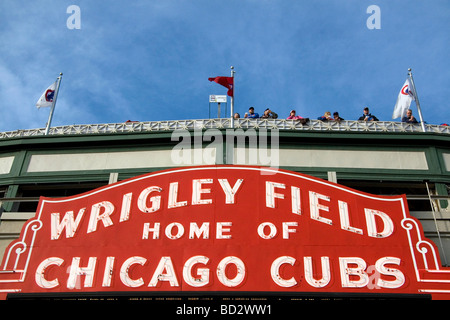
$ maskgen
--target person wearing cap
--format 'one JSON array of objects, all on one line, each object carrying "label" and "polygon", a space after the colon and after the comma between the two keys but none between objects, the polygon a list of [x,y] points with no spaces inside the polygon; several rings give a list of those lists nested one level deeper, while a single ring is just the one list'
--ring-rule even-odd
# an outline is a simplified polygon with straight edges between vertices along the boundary
[{"label": "person wearing cap", "polygon": [[277,113],[274,112],[269,109],[271,108],[266,108],[268,109],[265,109],[264,113],[261,118],[270,118],[274,119],[278,118],[278,117]]},{"label": "person wearing cap", "polygon": [[373,115],[369,112],[369,108],[367,107],[365,107],[363,111],[363,115],[357,120],[362,121],[379,121],[378,118]]},{"label": "person wearing cap", "polygon": [[295,110],[291,110],[290,113],[290,115],[286,118],[288,119],[292,119],[296,120],[301,119],[303,118],[301,116],[297,116],[296,113],[296,111]]},{"label": "person wearing cap", "polygon": [[254,112],[254,107],[250,107],[248,113],[245,113],[244,117],[247,118],[259,118],[259,114]]},{"label": "person wearing cap", "polygon": [[304,118],[300,116],[298,116],[296,115],[296,111],[291,109],[290,114],[287,118],[288,119],[296,120],[300,120],[301,123],[304,124],[308,121],[309,121],[309,118]]}]

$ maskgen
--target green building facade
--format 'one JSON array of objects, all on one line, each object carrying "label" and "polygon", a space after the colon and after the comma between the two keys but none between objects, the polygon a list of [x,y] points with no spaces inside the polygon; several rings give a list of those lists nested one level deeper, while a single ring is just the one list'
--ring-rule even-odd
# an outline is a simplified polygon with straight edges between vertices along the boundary
[{"label": "green building facade", "polygon": [[208,119],[153,122],[133,122],[114,124],[77,125],[51,128],[48,135],[44,135],[44,129],[24,130],[0,133],[0,257],[11,240],[18,239],[22,226],[26,220],[34,216],[40,196],[55,197],[71,196],[111,183],[149,172],[178,167],[216,164],[269,166],[307,174],[376,195],[391,195],[406,194],[411,214],[421,221],[426,237],[434,241],[439,250],[442,264],[446,266],[450,265],[450,209],[448,204],[450,183],[450,130],[443,126],[427,125],[424,133],[421,126],[394,122],[380,122],[366,123],[357,121],[325,122],[313,120],[306,124],[291,120],[238,119],[231,123],[229,119]]}]

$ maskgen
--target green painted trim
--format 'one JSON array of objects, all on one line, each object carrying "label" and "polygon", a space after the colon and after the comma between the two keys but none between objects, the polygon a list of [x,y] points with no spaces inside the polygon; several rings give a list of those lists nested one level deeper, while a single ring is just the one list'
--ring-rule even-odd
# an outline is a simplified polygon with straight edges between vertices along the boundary
[{"label": "green painted trim", "polygon": [[[291,167],[281,167],[285,169],[306,173],[326,179],[328,171],[335,171],[338,178],[369,180],[410,181],[419,181],[428,180],[441,183],[450,183],[450,172],[446,171],[442,153],[450,153],[450,136],[433,133],[399,133],[351,132],[299,131],[279,130],[278,134],[280,138],[279,145],[280,149],[288,149],[293,148],[306,151],[312,148],[322,150],[329,149],[342,150],[388,151],[424,151],[429,169],[423,170],[371,169],[369,173],[364,169],[324,167],[317,168]],[[14,155],[15,159],[10,174],[0,176],[0,185],[39,183],[44,183],[99,180],[108,181],[110,172],[118,172],[120,177],[127,176],[133,176],[165,169],[170,167],[106,170],[33,173],[26,173],[32,154],[59,154],[105,152],[125,152],[134,151],[171,150],[180,141],[171,141],[172,131],[160,132],[101,134],[54,136],[43,136],[15,138],[0,141],[0,156]],[[214,129],[222,134],[222,159],[216,158],[217,163],[227,163],[226,146],[226,133],[228,129]],[[208,146],[212,141],[203,141],[203,146]],[[246,128],[236,132],[245,135]],[[266,130],[268,134],[268,143],[270,143],[270,130]],[[191,137],[198,131],[190,130]],[[218,151],[217,157],[221,156]]]},{"label": "green painted trim", "polygon": [[[106,134],[102,133],[96,134],[62,135],[36,136],[11,138],[0,140],[0,148],[11,146],[21,146],[45,144],[58,144],[65,143],[86,142],[90,143],[97,142],[114,142],[114,144],[125,141],[134,140],[147,140],[162,139],[170,141],[173,131],[150,131],[146,132],[127,132],[123,133],[119,132]],[[403,132],[343,131],[307,131],[285,130],[278,130],[279,137],[318,139],[324,139],[329,140],[333,139],[366,140],[380,140],[393,141],[397,140],[404,141],[414,140],[416,142],[423,141],[426,146],[428,141],[445,142],[450,142],[450,135],[442,134],[431,132],[424,133],[420,132]],[[234,129],[221,129],[215,128],[214,130],[220,131],[224,137],[227,131]],[[266,131],[270,135],[272,131],[270,129]],[[204,132],[212,129],[203,129],[202,132]],[[234,128],[235,132],[238,132],[239,128]],[[194,130],[188,130],[192,135]],[[258,133],[260,129],[253,129]],[[245,132],[250,129],[241,129]],[[199,129],[194,132],[199,132]]]},{"label": "green painted trim", "polygon": [[[5,193],[5,198],[13,198],[17,196],[18,188],[19,190],[19,185],[9,185]],[[19,205],[13,202],[6,202],[2,204],[3,209],[6,211],[11,211],[15,209],[14,206],[15,206]]]},{"label": "green painted trim", "polygon": [[[445,184],[437,183],[436,186],[436,191],[438,195],[444,196],[448,196],[449,194],[447,190],[447,188]],[[446,209],[448,206],[448,201],[446,200],[440,200],[439,202],[440,206],[442,209]]]}]

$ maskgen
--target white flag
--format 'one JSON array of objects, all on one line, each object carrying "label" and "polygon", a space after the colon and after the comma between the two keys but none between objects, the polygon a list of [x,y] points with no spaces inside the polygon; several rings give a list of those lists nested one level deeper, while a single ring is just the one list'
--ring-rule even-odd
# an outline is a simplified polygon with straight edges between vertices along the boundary
[{"label": "white flag", "polygon": [[46,89],[38,101],[37,100],[36,106],[38,109],[42,107],[49,107],[53,105],[54,97],[55,97],[55,93],[57,82],[56,80],[55,82]]},{"label": "white flag", "polygon": [[414,95],[413,89],[408,78],[405,82],[400,91],[395,105],[392,117],[392,119],[405,117],[404,116],[406,115],[406,110],[409,109],[410,105],[413,100],[415,100]]}]

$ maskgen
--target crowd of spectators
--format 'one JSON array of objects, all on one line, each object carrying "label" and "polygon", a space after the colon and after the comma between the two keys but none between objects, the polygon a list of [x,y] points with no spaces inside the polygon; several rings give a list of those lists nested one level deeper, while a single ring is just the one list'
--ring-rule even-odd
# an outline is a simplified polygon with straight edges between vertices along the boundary
[{"label": "crowd of spectators", "polygon": [[[273,111],[269,108],[266,108],[261,116],[257,113],[255,111],[254,107],[250,107],[247,113],[245,113],[244,118],[254,119],[256,118],[277,119],[279,115]],[[318,117],[317,119],[325,122],[330,121],[334,121],[338,122],[344,120],[336,110],[332,116],[330,111],[326,111],[323,115]],[[363,108],[363,113],[358,119],[358,121],[380,121],[375,115],[371,114],[368,107]],[[405,116],[401,120],[402,122],[409,123],[419,123],[416,118],[412,114],[412,110],[408,109]],[[309,118],[305,118],[297,115],[295,110],[291,110],[289,115],[286,119],[298,120],[302,123],[305,123],[309,121]],[[235,113],[234,116],[235,120],[240,118],[240,113]]]}]

